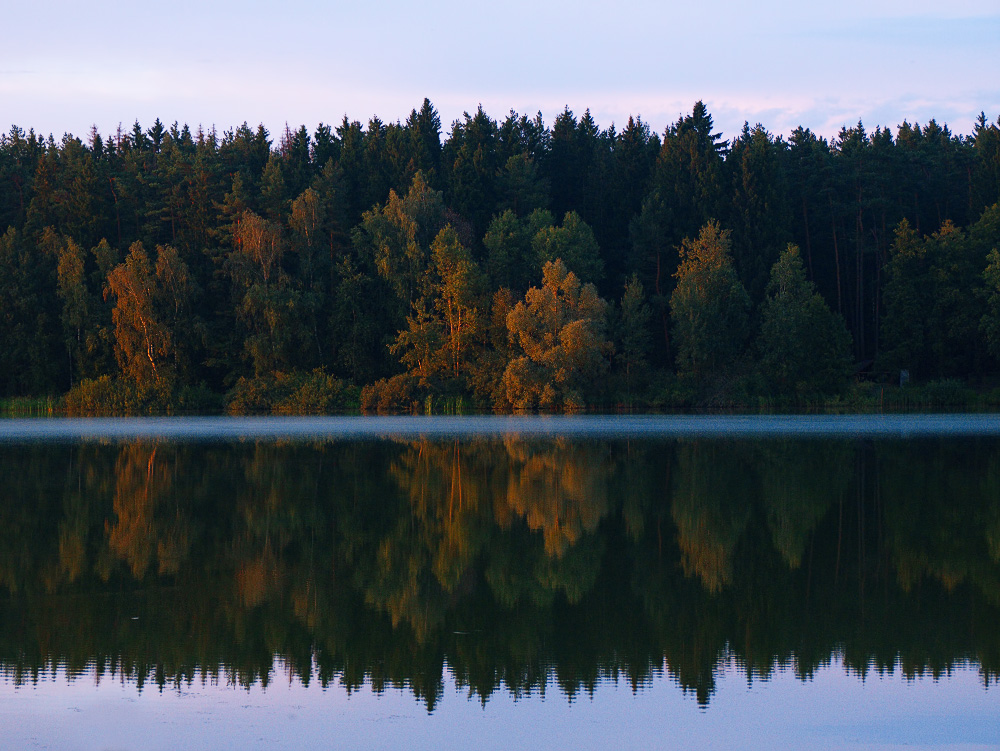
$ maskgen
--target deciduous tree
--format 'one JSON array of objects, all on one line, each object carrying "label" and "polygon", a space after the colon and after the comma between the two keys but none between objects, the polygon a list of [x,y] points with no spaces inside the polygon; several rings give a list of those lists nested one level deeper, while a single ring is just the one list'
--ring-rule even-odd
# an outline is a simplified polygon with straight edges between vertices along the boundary
[{"label": "deciduous tree", "polygon": [[116,302],[112,313],[116,339],[115,354],[123,374],[139,384],[146,384],[169,378],[170,359],[173,349],[172,333],[167,327],[160,307],[155,268],[141,242],[137,241],[132,245],[124,262],[113,269],[108,277],[105,295],[114,297]]},{"label": "deciduous tree", "polygon": [[559,258],[544,265],[542,286],[529,289],[523,301],[517,303],[507,318],[508,332],[521,353],[510,362],[503,377],[506,398],[513,407],[522,410],[563,408],[569,410],[583,408],[587,394],[595,392],[600,378],[606,371],[613,346],[606,336],[607,305],[592,284],[582,284]]}]

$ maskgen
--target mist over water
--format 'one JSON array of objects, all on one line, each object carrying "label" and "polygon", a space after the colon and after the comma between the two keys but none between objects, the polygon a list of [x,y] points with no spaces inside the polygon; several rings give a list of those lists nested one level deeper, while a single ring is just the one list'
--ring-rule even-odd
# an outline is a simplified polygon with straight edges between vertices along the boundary
[{"label": "mist over water", "polygon": [[1000,436],[1000,416],[984,414],[768,415],[699,415],[455,416],[210,417],[13,419],[0,421],[0,441],[103,439],[108,440],[143,439],[206,440],[234,439],[333,440],[398,437],[476,438],[511,436],[541,436],[586,438],[654,438],[707,437],[751,439],[769,437],[857,437],[906,438],[926,436]]}]

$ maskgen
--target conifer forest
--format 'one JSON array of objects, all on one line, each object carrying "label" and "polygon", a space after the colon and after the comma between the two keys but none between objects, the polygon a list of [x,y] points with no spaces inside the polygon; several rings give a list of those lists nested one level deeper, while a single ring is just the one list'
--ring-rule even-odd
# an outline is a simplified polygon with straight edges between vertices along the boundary
[{"label": "conifer forest", "polygon": [[938,383],[989,391],[1000,383],[1000,124],[983,115],[960,136],[935,121],[868,130],[860,122],[828,140],[801,126],[785,138],[748,123],[736,137],[724,141],[702,101],[659,135],[639,118],[603,128],[589,115],[564,110],[550,123],[513,112],[496,120],[480,108],[443,129],[437,109],[427,100],[403,122],[351,121],[275,133],[245,124],[226,131],[159,122],[58,140],[15,127],[0,138],[0,399],[52,398],[71,414],[225,411],[233,413],[309,413],[341,411],[571,411],[628,407],[661,408],[848,399],[863,384]]}]

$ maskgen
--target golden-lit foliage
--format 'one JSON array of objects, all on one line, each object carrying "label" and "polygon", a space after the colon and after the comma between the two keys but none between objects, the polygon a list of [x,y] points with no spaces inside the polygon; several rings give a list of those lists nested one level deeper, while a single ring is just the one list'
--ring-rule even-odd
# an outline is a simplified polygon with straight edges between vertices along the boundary
[{"label": "golden-lit foliage", "polygon": [[607,492],[608,464],[587,447],[561,442],[542,446],[521,440],[507,439],[505,445],[510,466],[510,472],[505,493],[496,499],[494,515],[501,527],[509,527],[514,519],[521,518],[530,529],[541,533],[545,551],[549,556],[560,558],[584,536],[595,532],[601,520],[610,510]]},{"label": "golden-lit foliage", "polygon": [[143,579],[154,560],[158,562],[157,570],[159,574],[172,574],[177,572],[187,556],[189,544],[187,523],[174,503],[173,492],[173,464],[169,455],[157,457],[159,444],[137,442],[123,447],[117,463],[113,507],[115,520],[106,524],[108,545],[111,552],[126,563],[136,578]]},{"label": "golden-lit foliage", "polygon": [[677,530],[677,541],[681,552],[684,571],[689,576],[697,576],[709,592],[719,592],[731,581],[734,550],[749,520],[752,497],[748,477],[743,467],[734,466],[731,454],[722,461],[722,448],[709,441],[696,441],[678,446],[675,481],[671,511]]},{"label": "golden-lit foliage", "polygon": [[180,355],[179,340],[189,336],[191,331],[178,331],[187,324],[195,288],[195,284],[185,263],[172,246],[157,246],[155,265],[140,241],[132,245],[126,260],[108,273],[105,298],[116,300],[112,314],[115,336],[115,355],[123,374],[137,384],[148,384],[163,381],[169,382],[184,370],[184,364]]},{"label": "golden-lit foliage", "polygon": [[157,307],[157,293],[154,267],[141,242],[137,242],[131,247],[125,262],[116,267],[109,275],[106,296],[113,296],[115,300],[113,319],[115,326],[116,346],[115,353],[123,373],[140,383],[158,379],[164,362],[172,350],[172,338]]},{"label": "golden-lit foliage", "polygon": [[431,242],[443,225],[444,205],[441,192],[432,190],[422,172],[418,171],[414,176],[405,196],[401,196],[394,190],[390,190],[384,206],[376,206],[363,214],[358,230],[359,241],[371,255],[379,274],[389,282],[400,300],[407,306],[414,302],[421,292],[421,282],[428,264]]},{"label": "golden-lit foliage", "polygon": [[372,582],[365,595],[369,603],[388,612],[394,625],[407,622],[419,640],[423,640],[443,620],[448,600],[464,586],[488,533],[484,526],[481,504],[489,505],[489,495],[479,472],[477,447],[457,442],[420,441],[406,444],[404,449],[392,463],[389,472],[405,499],[405,514],[400,516],[379,541],[373,561]]},{"label": "golden-lit foliage", "polygon": [[425,539],[435,542],[431,560],[435,578],[447,592],[457,587],[463,573],[472,562],[481,537],[482,515],[481,505],[489,506],[489,487],[483,481],[476,448],[457,441],[443,443],[424,441],[404,453],[392,469],[392,476],[407,493],[413,517],[422,523],[422,533],[433,536]]},{"label": "golden-lit foliage", "polygon": [[585,392],[607,368],[614,347],[606,337],[607,304],[598,294],[593,284],[583,284],[559,258],[544,265],[542,286],[529,288],[524,300],[517,303],[507,316],[507,326],[511,341],[518,348],[504,373],[502,382],[507,402],[516,410],[553,409],[579,410],[585,406]]},{"label": "golden-lit foliage", "polygon": [[480,311],[481,274],[468,249],[463,246],[455,229],[449,224],[437,234],[431,246],[429,265],[422,281],[423,295],[414,301],[404,330],[400,331],[390,348],[421,388],[435,391],[448,383],[452,389],[465,390],[464,379],[469,375],[483,317]]},{"label": "golden-lit foliage", "polygon": [[233,276],[237,282],[248,287],[259,284],[265,289],[276,281],[281,272],[280,263],[285,252],[285,244],[278,227],[248,209],[240,219],[234,241],[238,255],[233,258]]},{"label": "golden-lit foliage", "polygon": [[272,550],[267,548],[249,559],[240,559],[239,566],[236,573],[236,590],[240,603],[247,608],[254,608],[260,605],[282,590],[283,579],[281,567]]}]

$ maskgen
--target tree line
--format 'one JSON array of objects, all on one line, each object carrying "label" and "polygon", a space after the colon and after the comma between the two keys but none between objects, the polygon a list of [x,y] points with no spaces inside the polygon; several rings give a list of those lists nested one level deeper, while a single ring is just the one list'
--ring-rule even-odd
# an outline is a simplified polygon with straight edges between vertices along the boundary
[{"label": "tree line", "polygon": [[658,134],[634,117],[620,131],[565,109],[551,124],[513,112],[497,121],[480,109],[454,122],[445,138],[436,108],[426,99],[404,122],[357,121],[284,131],[276,143],[264,127],[243,126],[223,132],[157,122],[104,136],[44,138],[15,126],[0,142],[0,356],[0,397],[67,394],[67,405],[78,412],[226,406],[233,411],[325,411],[356,404],[369,409],[410,409],[416,404],[451,402],[499,410],[568,409],[619,403],[690,403],[764,395],[803,397],[844,393],[853,374],[910,371],[915,379],[989,379],[1000,355],[1000,127],[981,116],[967,137],[934,122],[867,131],[860,122],[829,141],[800,126],[786,139],[748,123],[732,142],[721,139],[703,102]]}]

